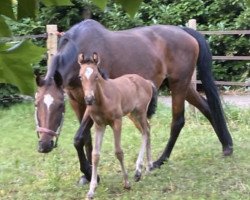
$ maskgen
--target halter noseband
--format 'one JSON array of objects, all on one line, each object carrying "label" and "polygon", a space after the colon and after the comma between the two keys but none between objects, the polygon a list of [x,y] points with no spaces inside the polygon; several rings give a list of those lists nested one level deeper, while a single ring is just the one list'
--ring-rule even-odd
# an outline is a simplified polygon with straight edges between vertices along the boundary
[{"label": "halter noseband", "polygon": [[37,108],[35,112],[35,113],[36,129],[38,138],[40,138],[39,133],[41,132],[49,135],[53,137],[56,137],[55,143],[53,147],[54,148],[58,147],[57,146],[58,140],[60,134],[61,128],[63,124],[64,118],[64,111],[62,114],[62,118],[60,123],[56,131],[56,132],[50,129],[44,127],[40,127],[39,124],[37,117]]},{"label": "halter noseband", "polygon": [[54,137],[58,137],[58,134],[52,130],[46,128],[40,127],[38,126],[36,129],[37,132],[41,132],[45,133]]}]

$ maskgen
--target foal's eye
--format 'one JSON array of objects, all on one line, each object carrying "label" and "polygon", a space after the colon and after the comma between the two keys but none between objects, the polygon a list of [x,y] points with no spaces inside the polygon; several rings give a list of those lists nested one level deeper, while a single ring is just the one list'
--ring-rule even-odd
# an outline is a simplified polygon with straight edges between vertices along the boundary
[{"label": "foal's eye", "polygon": [[82,77],[80,76],[77,77],[81,80],[82,80]]}]

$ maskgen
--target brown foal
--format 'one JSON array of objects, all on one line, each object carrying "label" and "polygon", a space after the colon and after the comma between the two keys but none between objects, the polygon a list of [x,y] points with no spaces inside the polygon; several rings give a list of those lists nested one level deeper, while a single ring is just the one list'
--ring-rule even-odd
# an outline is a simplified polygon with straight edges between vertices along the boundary
[{"label": "brown foal", "polygon": [[121,137],[122,117],[128,115],[142,135],[142,139],[141,148],[136,163],[135,181],[140,181],[143,162],[144,153],[146,150],[147,164],[147,171],[153,167],[152,163],[150,141],[150,128],[148,120],[155,112],[157,100],[157,92],[153,83],[135,74],[128,74],[115,79],[107,79],[104,75],[99,66],[99,60],[97,52],[90,57],[85,58],[83,54],[78,55],[78,62],[80,66],[79,78],[81,79],[83,89],[85,96],[85,102],[87,106],[83,121],[86,116],[91,116],[94,122],[95,131],[94,144],[92,154],[92,174],[89,191],[86,198],[93,198],[95,189],[97,186],[97,168],[100,157],[100,152],[104,133],[107,125],[110,125],[114,133],[115,149],[115,154],[121,165],[124,181],[124,188],[130,188],[128,177],[124,164],[124,155],[121,146]]}]

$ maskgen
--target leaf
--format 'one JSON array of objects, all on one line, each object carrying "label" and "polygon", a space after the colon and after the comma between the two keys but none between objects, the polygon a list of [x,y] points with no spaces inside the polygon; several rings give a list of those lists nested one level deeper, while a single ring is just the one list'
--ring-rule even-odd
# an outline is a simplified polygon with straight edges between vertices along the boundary
[{"label": "leaf", "polygon": [[0,37],[8,37],[12,35],[8,25],[7,24],[4,18],[4,16],[3,18],[0,14]]},{"label": "leaf", "polygon": [[46,6],[69,6],[73,5],[70,0],[41,0],[42,3]]},{"label": "leaf", "polygon": [[18,87],[22,94],[31,95],[35,94],[34,93],[34,84],[33,77],[34,79],[33,70],[31,64],[37,62],[41,59],[41,55],[46,52],[46,49],[39,47],[35,45],[31,42],[27,40],[22,42],[21,42],[16,45],[15,46],[4,51],[0,51],[0,83],[10,83]]},{"label": "leaf", "polygon": [[123,9],[131,16],[129,17],[134,17],[135,13],[137,12],[142,1],[143,0],[114,0],[117,2],[122,5]]},{"label": "leaf", "polygon": [[91,1],[101,9],[104,10],[107,4],[107,0],[93,0]]},{"label": "leaf", "polygon": [[1,0],[0,3],[0,14],[4,15],[12,19],[16,19],[15,18],[12,7],[12,0]]},{"label": "leaf", "polygon": [[24,18],[28,17],[33,18],[37,17],[36,16],[36,14],[38,10],[38,1],[36,0],[18,0],[18,6],[17,10],[18,12],[17,16],[18,20]]}]

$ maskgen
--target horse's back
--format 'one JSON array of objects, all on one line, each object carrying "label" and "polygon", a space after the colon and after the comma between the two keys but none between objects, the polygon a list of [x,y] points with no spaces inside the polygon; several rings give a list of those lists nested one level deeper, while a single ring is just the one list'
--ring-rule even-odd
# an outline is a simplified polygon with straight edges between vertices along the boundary
[{"label": "horse's back", "polygon": [[[198,48],[195,39],[179,27],[168,25],[157,25],[142,27],[119,31],[111,31],[107,29],[99,23],[93,20],[86,20],[72,27],[66,34],[73,38],[74,42],[78,47],[78,51],[83,53],[88,56],[96,52],[99,54],[101,59],[100,66],[106,70],[110,78],[116,78],[126,74],[137,74],[145,78],[153,81],[155,85],[159,88],[166,77],[173,77],[174,80],[186,78],[180,76],[181,73],[176,73],[180,70],[191,76],[193,68],[189,66],[195,66]],[[78,63],[75,61],[71,69],[73,68],[74,74],[70,73],[64,73],[67,77],[69,83],[76,79],[78,75],[79,69]]]},{"label": "horse's back", "polygon": [[151,81],[147,80],[136,74],[127,74],[118,78],[111,80],[119,92],[121,96],[121,101],[122,107],[126,108],[126,105],[129,105],[135,109],[141,109],[141,107],[145,107],[146,108],[151,99],[153,91],[153,84]]}]

